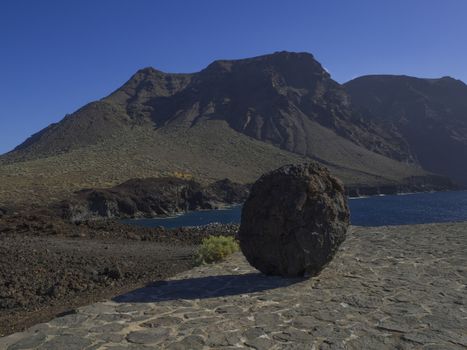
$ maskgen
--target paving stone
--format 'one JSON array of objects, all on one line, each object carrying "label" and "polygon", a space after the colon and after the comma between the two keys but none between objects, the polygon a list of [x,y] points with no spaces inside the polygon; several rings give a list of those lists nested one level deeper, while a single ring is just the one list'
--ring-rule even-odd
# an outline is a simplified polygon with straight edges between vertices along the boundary
[{"label": "paving stone", "polygon": [[282,342],[289,342],[308,343],[312,342],[314,338],[313,337],[312,335],[304,331],[292,328],[289,328],[277,334],[274,334],[273,337],[275,339]]},{"label": "paving stone", "polygon": [[212,324],[220,320],[216,317],[204,317],[206,318],[191,319],[179,325],[178,328],[179,330],[194,329],[192,328],[202,327],[206,325]]},{"label": "paving stone", "polygon": [[131,344],[126,344],[124,345],[112,345],[106,346],[105,350],[153,350],[157,349],[152,346],[148,346]]},{"label": "paving stone", "polygon": [[179,324],[184,321],[182,319],[178,317],[168,316],[163,316],[156,319],[153,319],[140,325],[141,327],[150,328],[156,328],[164,326],[174,326]]},{"label": "paving stone", "polygon": [[465,347],[460,347],[457,345],[452,344],[448,343],[442,343],[440,344],[429,344],[422,347],[423,350],[458,350],[465,349]]},{"label": "paving stone", "polygon": [[59,328],[61,327],[53,327],[45,334],[52,335],[72,335],[80,337],[85,337],[88,335],[89,331],[87,326],[83,325],[82,327],[75,327],[71,328],[69,327],[65,327]]},{"label": "paving stone", "polygon": [[220,306],[215,309],[215,312],[221,314],[228,314],[232,315],[235,314],[239,314],[243,312],[242,308],[236,305],[222,305],[224,306]]},{"label": "paving stone", "polygon": [[[155,284],[139,291],[137,295],[165,296],[166,300],[145,303],[131,302],[132,293],[126,296],[124,303],[109,301],[78,309],[77,313],[54,319],[48,323],[37,325],[22,333],[18,333],[0,339],[0,349],[69,350],[84,349],[88,350],[207,349],[251,348],[272,350],[279,349],[353,349],[409,350],[465,349],[467,345],[467,312],[465,308],[467,277],[463,266],[467,266],[467,257],[465,253],[467,223],[450,225],[432,225],[373,228],[353,228],[337,255],[318,276],[298,283],[278,278],[266,278],[251,268],[240,254],[235,254],[223,263],[200,267],[180,274],[164,283]],[[178,294],[195,295],[185,288],[186,280],[197,284],[198,296],[210,296],[201,298],[175,299]],[[174,296],[170,299],[170,289],[174,280],[182,280]],[[212,287],[207,282],[214,276]],[[200,285],[210,291],[201,291]]]},{"label": "paving stone", "polygon": [[159,328],[155,329],[131,332],[126,336],[127,341],[131,343],[142,344],[150,344],[157,343],[162,341],[168,337],[170,332],[168,328]]},{"label": "paving stone", "polygon": [[80,325],[88,319],[88,316],[81,314],[71,314],[65,316],[54,319],[48,323],[50,324],[48,325],[55,327],[76,327]]},{"label": "paving stone", "polygon": [[383,321],[378,324],[377,327],[379,329],[391,332],[404,333],[408,331],[407,327],[404,327],[404,325],[398,324],[393,322]]},{"label": "paving stone", "polygon": [[100,341],[102,342],[98,342],[87,348],[85,349],[88,350],[97,350],[101,349],[101,347],[107,342],[105,341]]},{"label": "paving stone", "polygon": [[37,350],[84,350],[92,344],[90,340],[85,338],[72,335],[59,335],[44,343],[37,348]]},{"label": "paving stone", "polygon": [[141,303],[137,304],[126,304],[118,306],[115,307],[115,311],[118,313],[130,313],[147,312],[152,309],[151,308],[147,303]]},{"label": "paving stone", "polygon": [[102,315],[97,315],[94,319],[94,321],[110,322],[114,322],[127,320],[131,320],[132,318],[133,317],[127,314],[100,314]]},{"label": "paving stone", "polygon": [[119,343],[123,342],[126,338],[124,334],[108,333],[101,333],[94,335],[94,339],[95,338],[104,343]]},{"label": "paving stone", "polygon": [[275,344],[273,340],[267,338],[261,337],[257,337],[259,338],[251,339],[248,340],[244,343],[248,346],[258,350],[267,350],[271,349],[274,345]]},{"label": "paving stone", "polygon": [[270,313],[258,313],[254,315],[255,323],[258,326],[265,326],[273,328],[274,327],[281,322],[281,318],[278,314]]},{"label": "paving stone", "polygon": [[300,329],[310,330],[320,322],[313,316],[298,316],[292,320],[292,324],[295,328]]},{"label": "paving stone", "polygon": [[204,345],[204,341],[201,337],[192,335],[186,337],[180,341],[176,342],[173,343],[168,346],[167,349],[174,350],[188,350],[186,349],[195,350],[199,350],[203,349]]},{"label": "paving stone", "polygon": [[220,329],[208,330],[208,336],[206,341],[206,345],[210,347],[218,347],[233,346],[241,342],[240,334],[238,331],[232,332],[224,332]]},{"label": "paving stone", "polygon": [[265,336],[266,334],[264,331],[264,329],[260,327],[254,327],[246,330],[243,334],[247,340],[251,339],[255,339],[261,336]]},{"label": "paving stone", "polygon": [[32,349],[38,346],[43,343],[46,339],[46,335],[42,333],[36,333],[38,334],[34,334],[29,337],[24,338],[15,343],[11,345],[6,349],[10,350],[15,350]]},{"label": "paving stone", "polygon": [[424,344],[436,342],[437,337],[433,334],[414,332],[413,332],[402,335],[401,339],[414,343],[424,345]]},{"label": "paving stone", "polygon": [[125,328],[126,326],[125,324],[119,323],[110,323],[101,326],[93,327],[90,330],[90,332],[95,333],[113,333],[118,332]]}]

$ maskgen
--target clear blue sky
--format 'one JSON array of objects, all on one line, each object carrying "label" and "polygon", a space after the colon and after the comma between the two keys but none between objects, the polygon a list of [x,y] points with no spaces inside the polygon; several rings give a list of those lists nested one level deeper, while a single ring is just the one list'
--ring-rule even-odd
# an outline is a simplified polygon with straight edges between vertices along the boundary
[{"label": "clear blue sky", "polygon": [[403,74],[425,77],[452,76],[467,82],[467,0],[193,0],[1,0],[0,7],[0,154],[8,151],[32,134],[90,101],[101,98],[120,86],[139,68],[150,66],[169,72],[196,72],[216,59],[230,59],[248,57],[282,50],[311,52],[328,69],[335,80],[343,82],[360,75],[378,73]]}]

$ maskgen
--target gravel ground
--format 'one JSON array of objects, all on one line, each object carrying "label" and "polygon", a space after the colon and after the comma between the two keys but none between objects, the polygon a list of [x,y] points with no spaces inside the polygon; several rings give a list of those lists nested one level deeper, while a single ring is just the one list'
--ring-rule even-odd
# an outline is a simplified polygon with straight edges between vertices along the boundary
[{"label": "gravel ground", "polygon": [[202,238],[214,233],[232,234],[236,232],[236,226],[212,225],[204,227],[169,230],[132,227],[114,222],[93,222],[78,226],[45,216],[30,216],[14,215],[0,219],[0,336],[21,330],[36,323],[46,321],[58,315],[68,312],[78,306],[88,304],[144,285],[148,282],[163,279],[193,267],[193,254]]}]

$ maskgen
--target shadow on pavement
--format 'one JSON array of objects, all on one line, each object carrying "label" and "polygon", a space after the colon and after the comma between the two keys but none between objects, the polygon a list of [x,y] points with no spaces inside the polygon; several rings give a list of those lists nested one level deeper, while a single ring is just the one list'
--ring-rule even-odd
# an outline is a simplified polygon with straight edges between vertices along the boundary
[{"label": "shadow on pavement", "polygon": [[211,276],[178,280],[172,280],[156,282],[123,295],[115,297],[112,301],[123,303],[138,303],[167,301],[181,299],[200,299],[238,295],[248,293],[253,293],[288,286],[303,281],[303,278],[285,278],[274,276],[269,276],[259,273],[248,273],[249,274]]}]

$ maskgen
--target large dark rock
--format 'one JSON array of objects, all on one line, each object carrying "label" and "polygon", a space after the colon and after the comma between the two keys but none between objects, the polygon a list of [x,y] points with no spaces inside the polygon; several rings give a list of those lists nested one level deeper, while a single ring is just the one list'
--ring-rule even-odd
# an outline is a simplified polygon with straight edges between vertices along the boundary
[{"label": "large dark rock", "polygon": [[349,222],[349,212],[343,186],[336,178],[332,177],[327,169],[315,163],[296,165],[287,165],[264,175],[253,185],[249,197],[244,205],[239,233],[240,245],[243,252],[250,264],[262,272],[269,275],[296,276],[307,276],[315,274],[332,258],[340,243],[344,241]]}]

